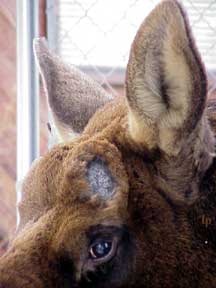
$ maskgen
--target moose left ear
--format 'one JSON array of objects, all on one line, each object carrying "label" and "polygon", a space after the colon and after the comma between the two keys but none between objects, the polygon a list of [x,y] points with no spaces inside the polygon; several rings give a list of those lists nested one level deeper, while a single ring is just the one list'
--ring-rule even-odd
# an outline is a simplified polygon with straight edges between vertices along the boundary
[{"label": "moose left ear", "polygon": [[35,56],[42,78],[43,84],[52,114],[55,126],[60,142],[66,141],[82,133],[89,120],[98,109],[103,106],[112,99],[112,96],[107,93],[99,84],[75,67],[65,63],[49,49],[45,38],[34,39],[34,48]]},{"label": "moose left ear", "polygon": [[188,21],[187,16],[179,2],[175,0],[166,0],[159,4],[146,19],[141,26],[135,38],[131,51],[127,71],[126,85],[127,87],[127,96],[129,107],[129,127],[132,138],[137,142],[142,143],[151,149],[157,146],[168,155],[177,155],[181,149],[184,142],[190,136],[200,122],[201,123],[207,95],[207,83],[205,69],[203,65],[192,35]]}]

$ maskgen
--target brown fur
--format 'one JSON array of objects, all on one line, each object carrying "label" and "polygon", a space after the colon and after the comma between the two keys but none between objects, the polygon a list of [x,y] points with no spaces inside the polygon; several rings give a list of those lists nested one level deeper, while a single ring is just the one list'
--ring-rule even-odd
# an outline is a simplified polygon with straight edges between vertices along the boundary
[{"label": "brown fur", "polygon": [[[206,95],[205,71],[199,59],[199,55],[189,36],[188,25],[179,3],[173,0],[168,0],[159,5],[141,26],[153,33],[156,28],[148,23],[152,21],[158,23],[164,18],[168,24],[170,19],[178,25],[182,24],[185,29],[179,31],[181,37],[187,39],[187,45],[183,48],[188,58],[186,68],[189,72],[178,81],[188,79],[181,85],[186,92],[184,101],[186,112],[179,113],[185,117],[179,122],[168,122],[160,123],[161,115],[157,121],[153,113],[146,117],[145,108],[150,102],[146,102],[145,106],[139,105],[136,94],[136,78],[131,71],[140,70],[137,65],[146,64],[146,57],[142,58],[135,64],[133,59],[129,59],[127,82],[127,98],[117,98],[106,104],[93,115],[81,135],[72,141],[57,145],[46,155],[35,163],[25,179],[23,186],[23,198],[19,207],[21,220],[17,234],[8,251],[0,260],[0,288],[45,287],[101,287],[125,288],[130,287],[165,288],[216,288],[216,196],[215,192],[216,182],[216,161],[213,157],[214,147],[214,140],[208,120],[216,134],[215,104],[211,102],[203,112]],[[115,235],[119,240],[115,256],[109,261],[100,265],[89,259],[89,246],[96,233],[102,238],[106,235]],[[105,175],[113,182],[111,194],[106,182],[100,182],[101,187],[105,185],[105,195],[92,186],[88,177],[89,163],[93,163],[101,158],[106,168]],[[178,91],[166,87],[167,92],[163,89],[158,90],[162,107],[172,100],[174,107]],[[136,124],[139,133],[134,137],[130,121],[130,114],[139,115],[139,120]],[[140,43],[138,35],[132,48],[131,56],[136,45]],[[207,217],[212,221],[208,225],[202,221]],[[157,83],[162,71],[152,80]],[[138,33],[142,39],[145,34],[142,29]],[[175,116],[175,109],[167,112],[165,107],[164,114],[171,112]],[[161,141],[166,134],[171,138]],[[142,97],[155,97],[146,94]],[[179,146],[174,150],[173,143]],[[171,90],[176,96],[172,98]],[[170,73],[169,68],[164,74]]]}]

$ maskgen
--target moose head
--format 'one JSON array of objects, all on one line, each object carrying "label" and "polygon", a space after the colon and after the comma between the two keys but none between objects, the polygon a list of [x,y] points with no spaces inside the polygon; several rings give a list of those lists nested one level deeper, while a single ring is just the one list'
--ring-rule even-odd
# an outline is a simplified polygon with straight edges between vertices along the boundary
[{"label": "moose head", "polygon": [[21,221],[16,235],[7,252],[0,260],[0,288],[88,287],[139,288],[181,288],[185,287],[216,288],[216,227],[214,221],[216,214],[216,164],[214,160],[214,141],[213,130],[215,122],[213,110],[206,105],[207,89],[206,73],[192,35],[186,15],[181,5],[176,0],[167,0],[158,5],[142,24],[132,45],[126,75],[126,97],[111,97],[99,85],[75,68],[65,64],[48,49],[43,39],[36,40],[34,46],[36,55],[58,136],[58,143],[46,155],[35,162],[25,179],[22,187],[23,197],[19,207]]}]

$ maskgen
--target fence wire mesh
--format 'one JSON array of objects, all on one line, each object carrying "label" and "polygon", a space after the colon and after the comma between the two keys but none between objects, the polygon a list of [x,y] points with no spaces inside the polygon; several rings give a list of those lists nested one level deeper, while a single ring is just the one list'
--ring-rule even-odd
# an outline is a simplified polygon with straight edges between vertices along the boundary
[{"label": "fence wire mesh", "polygon": [[[47,10],[48,16],[56,20],[49,32],[55,34],[55,40],[53,44],[55,50],[68,62],[79,66],[86,72],[96,79],[113,93],[119,92],[116,87],[123,85],[125,68],[127,62],[130,46],[133,39],[140,24],[144,19],[160,0],[127,0],[121,1],[111,0],[107,1],[103,0],[53,0]],[[210,94],[214,91],[216,86],[215,75],[214,71],[216,67],[216,0],[182,0],[183,3],[189,15],[190,22],[201,53],[208,70]]]}]

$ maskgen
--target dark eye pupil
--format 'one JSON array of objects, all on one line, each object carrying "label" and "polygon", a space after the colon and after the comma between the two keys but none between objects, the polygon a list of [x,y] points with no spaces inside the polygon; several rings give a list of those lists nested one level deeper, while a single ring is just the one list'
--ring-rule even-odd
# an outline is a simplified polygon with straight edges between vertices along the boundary
[{"label": "dark eye pupil", "polygon": [[109,254],[109,253],[111,250],[112,246],[112,242],[104,241],[102,241],[98,243],[93,246],[92,247],[90,252],[92,257],[95,258],[100,258],[104,257]]}]

